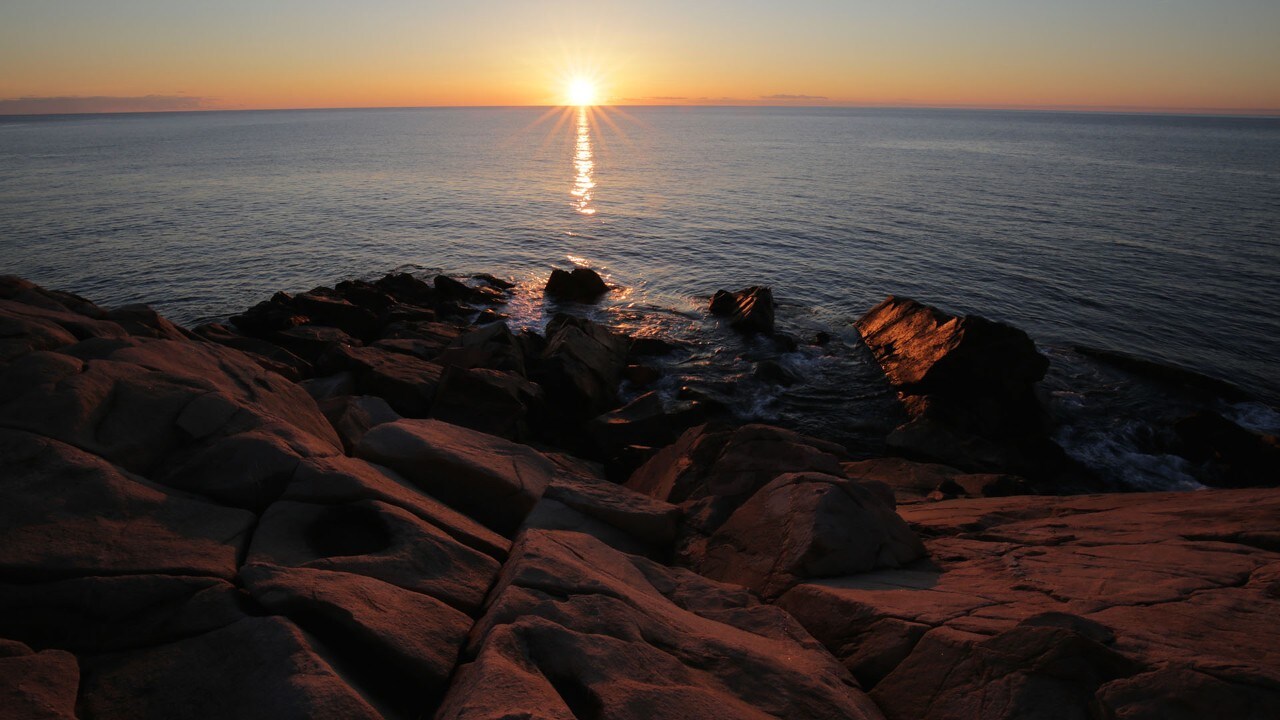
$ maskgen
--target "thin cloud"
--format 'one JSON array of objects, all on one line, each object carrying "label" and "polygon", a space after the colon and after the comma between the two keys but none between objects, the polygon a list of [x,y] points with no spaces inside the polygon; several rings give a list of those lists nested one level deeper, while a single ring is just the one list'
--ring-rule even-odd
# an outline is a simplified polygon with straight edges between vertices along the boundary
[{"label": "thin cloud", "polygon": [[0,99],[0,115],[64,114],[185,111],[202,109],[206,99],[198,96],[176,95],[148,95],[144,96],[57,96],[39,97],[31,96],[18,98]]},{"label": "thin cloud", "polygon": [[770,95],[759,96],[761,100],[828,100],[828,96],[823,96],[799,94],[774,94]]}]

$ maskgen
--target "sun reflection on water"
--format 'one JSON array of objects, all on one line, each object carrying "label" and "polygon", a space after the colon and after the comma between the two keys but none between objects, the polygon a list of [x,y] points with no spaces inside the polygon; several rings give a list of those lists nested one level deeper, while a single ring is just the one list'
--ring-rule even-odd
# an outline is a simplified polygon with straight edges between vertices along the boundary
[{"label": "sun reflection on water", "polygon": [[575,211],[583,215],[595,215],[596,209],[591,205],[594,186],[594,156],[590,131],[590,123],[587,107],[580,107],[577,112],[575,152],[573,162],[575,176],[571,194],[574,199]]}]

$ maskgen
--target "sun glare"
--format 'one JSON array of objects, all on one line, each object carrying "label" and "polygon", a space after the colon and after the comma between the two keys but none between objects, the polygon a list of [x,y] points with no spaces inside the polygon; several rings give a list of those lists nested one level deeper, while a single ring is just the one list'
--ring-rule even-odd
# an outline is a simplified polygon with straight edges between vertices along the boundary
[{"label": "sun glare", "polygon": [[578,106],[586,106],[595,105],[598,101],[598,93],[597,88],[594,82],[584,77],[578,77],[571,80],[568,86],[567,93],[568,104]]}]

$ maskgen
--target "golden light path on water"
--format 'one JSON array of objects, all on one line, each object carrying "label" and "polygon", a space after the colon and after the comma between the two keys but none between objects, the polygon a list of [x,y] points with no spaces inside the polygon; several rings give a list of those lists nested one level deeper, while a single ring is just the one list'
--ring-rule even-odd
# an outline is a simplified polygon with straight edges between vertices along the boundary
[{"label": "golden light path on water", "polygon": [[577,113],[575,150],[573,160],[575,176],[571,194],[574,199],[576,212],[585,215],[593,215],[596,211],[591,203],[594,186],[594,159],[587,106],[578,107]]}]

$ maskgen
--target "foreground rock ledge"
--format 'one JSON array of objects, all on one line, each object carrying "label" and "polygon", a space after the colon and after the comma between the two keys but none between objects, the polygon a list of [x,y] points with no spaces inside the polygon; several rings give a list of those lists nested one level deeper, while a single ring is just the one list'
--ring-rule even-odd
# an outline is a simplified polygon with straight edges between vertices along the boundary
[{"label": "foreground rock ledge", "polygon": [[273,298],[241,316],[239,329],[209,325],[188,333],[142,305],[112,310],[11,277],[0,279],[0,626],[0,716],[22,718],[506,718],[1022,718],[1272,718],[1280,716],[1276,616],[1280,608],[1280,490],[1053,498],[1029,496],[929,503],[933,496],[1025,492],[1018,478],[896,459],[853,462],[839,446],[769,426],[696,426],[654,453],[622,485],[608,481],[624,466],[574,456],[610,443],[582,441],[586,429],[615,418],[628,340],[583,319],[556,318],[545,336],[512,333],[476,307],[501,302],[505,284],[397,275]]}]

